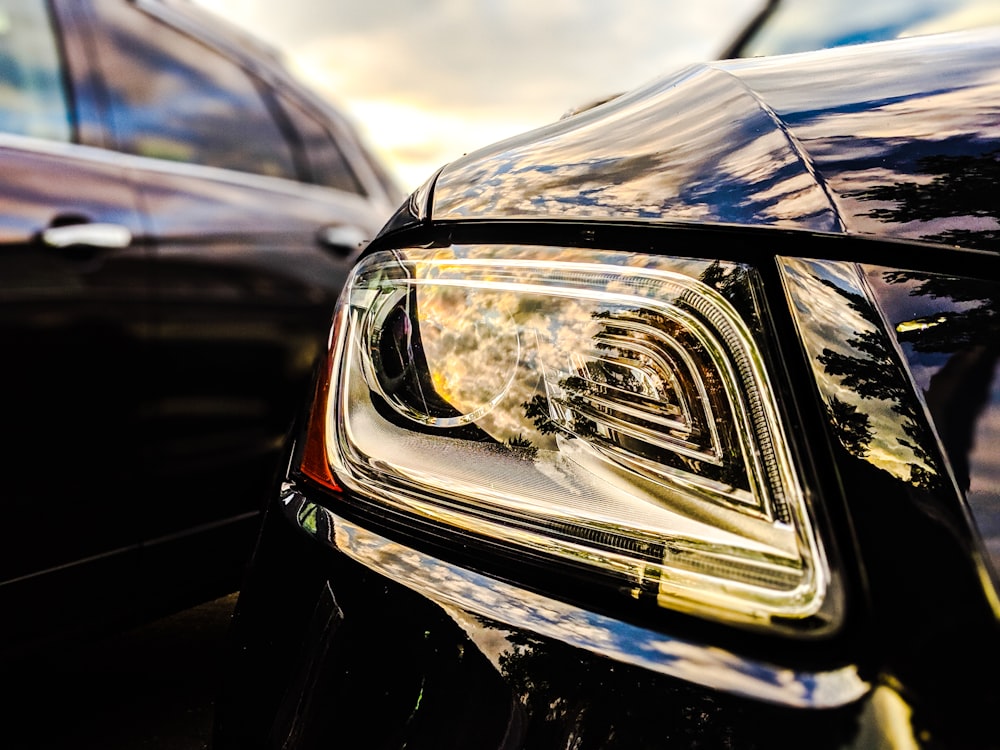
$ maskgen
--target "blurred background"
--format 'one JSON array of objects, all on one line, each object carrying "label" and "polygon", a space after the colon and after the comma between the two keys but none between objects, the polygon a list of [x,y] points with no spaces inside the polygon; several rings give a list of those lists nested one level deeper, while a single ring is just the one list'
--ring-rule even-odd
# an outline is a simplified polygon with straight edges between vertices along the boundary
[{"label": "blurred background", "polygon": [[347,112],[408,191],[420,185],[442,164],[478,147],[556,120],[569,109],[633,88],[688,63],[716,58],[764,4],[764,0],[583,0],[373,0],[317,3],[311,0],[195,0],[202,5],[271,44],[302,77]]}]

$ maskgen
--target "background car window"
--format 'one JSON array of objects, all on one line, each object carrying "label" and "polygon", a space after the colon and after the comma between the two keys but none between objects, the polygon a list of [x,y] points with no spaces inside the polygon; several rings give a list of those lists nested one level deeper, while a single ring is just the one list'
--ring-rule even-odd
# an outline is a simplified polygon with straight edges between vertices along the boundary
[{"label": "background car window", "polygon": [[1000,5],[994,0],[885,0],[873,3],[859,3],[854,0],[781,0],[760,26],[739,48],[729,51],[726,56],[748,57],[781,54],[910,36],[977,27],[1000,23]]},{"label": "background car window", "polygon": [[301,139],[311,171],[312,181],[318,184],[364,195],[363,189],[336,142],[325,126],[296,102],[283,95],[279,95],[281,104],[291,120]]},{"label": "background car window", "polygon": [[109,94],[113,124],[122,151],[143,156],[187,162],[298,180],[290,144],[268,109],[254,80],[248,73],[205,46],[120,1],[102,0],[94,3],[99,22],[99,56]]},{"label": "background car window", "polygon": [[57,41],[45,0],[0,0],[0,131],[68,142],[72,136],[72,125]]}]

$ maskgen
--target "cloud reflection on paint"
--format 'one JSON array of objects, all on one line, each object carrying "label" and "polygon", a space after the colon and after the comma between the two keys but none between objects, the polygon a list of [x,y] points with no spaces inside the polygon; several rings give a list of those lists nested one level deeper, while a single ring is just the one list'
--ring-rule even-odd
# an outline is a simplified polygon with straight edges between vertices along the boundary
[{"label": "cloud reflection on paint", "polygon": [[985,37],[971,37],[962,46],[947,46],[945,39],[923,45],[895,44],[893,56],[883,55],[875,68],[866,57],[839,50],[799,58],[793,74],[779,60],[732,64],[733,69],[753,88],[762,93],[771,107],[791,129],[830,190],[834,204],[850,230],[865,234],[978,246],[1000,231],[998,211],[974,180],[994,179],[998,168],[997,145],[1000,140],[1000,73]]},{"label": "cloud reflection on paint", "polygon": [[793,145],[765,108],[734,78],[710,67],[692,67],[669,79],[539,131],[488,147],[450,165],[440,178],[435,211],[439,219],[474,215],[514,217],[545,215],[638,219],[668,216],[672,219],[739,223],[752,222],[825,231],[837,230],[837,219],[827,199]]},{"label": "cloud reflection on paint", "polygon": [[529,672],[537,678],[544,678],[544,665],[532,659],[534,650],[529,639],[512,637],[515,630],[550,638],[656,672],[740,694],[793,705],[818,707],[838,705],[862,695],[869,689],[852,667],[824,672],[800,672],[767,663],[747,660],[720,648],[707,648],[575,607],[431,557],[363,529],[293,494],[286,498],[290,512],[302,529],[384,576],[417,590],[435,601],[462,627],[494,666],[508,672],[516,670],[518,658],[533,661]]}]

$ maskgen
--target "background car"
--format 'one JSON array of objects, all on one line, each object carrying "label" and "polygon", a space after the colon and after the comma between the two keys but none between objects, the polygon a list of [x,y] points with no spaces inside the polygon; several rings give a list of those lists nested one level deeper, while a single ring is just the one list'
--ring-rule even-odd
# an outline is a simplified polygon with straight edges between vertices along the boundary
[{"label": "background car", "polygon": [[0,348],[5,358],[0,405],[4,429],[0,539],[0,649],[14,651],[48,634],[150,616],[235,590],[253,540],[266,487],[275,470],[285,434],[326,337],[330,313],[354,256],[403,198],[394,182],[338,112],[298,83],[267,48],[188,3],[147,0],[0,0]]},{"label": "background car", "polygon": [[760,11],[719,56],[723,58],[750,57],[793,53],[839,46],[982,27],[1000,23],[1000,6],[992,0],[877,0],[861,3],[844,0],[767,0]]},{"label": "background car", "polygon": [[217,704],[216,747],[637,748],[664,747],[996,747],[1000,499],[996,332],[1000,214],[991,200],[997,185],[1000,34],[994,29],[777,57],[699,64],[536,131],[485,148],[447,165],[414,194],[360,258],[339,302],[328,350],[238,600],[227,681]]}]

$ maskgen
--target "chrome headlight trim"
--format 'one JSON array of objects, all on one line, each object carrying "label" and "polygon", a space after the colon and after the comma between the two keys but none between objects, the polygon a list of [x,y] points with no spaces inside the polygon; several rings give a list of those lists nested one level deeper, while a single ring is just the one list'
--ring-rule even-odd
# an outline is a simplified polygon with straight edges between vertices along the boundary
[{"label": "chrome headlight trim", "polygon": [[311,501],[291,485],[286,485],[281,503],[290,522],[317,541],[393,581],[415,591],[442,607],[462,628],[469,624],[467,615],[474,615],[478,626],[504,631],[506,626],[522,629],[590,652],[674,678],[744,697],[797,708],[826,709],[847,705],[865,696],[871,688],[853,664],[827,670],[796,670],[765,661],[744,658],[722,648],[670,636],[576,607],[449,563],[375,533]]}]

